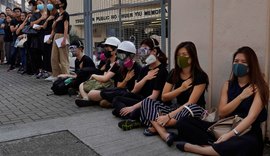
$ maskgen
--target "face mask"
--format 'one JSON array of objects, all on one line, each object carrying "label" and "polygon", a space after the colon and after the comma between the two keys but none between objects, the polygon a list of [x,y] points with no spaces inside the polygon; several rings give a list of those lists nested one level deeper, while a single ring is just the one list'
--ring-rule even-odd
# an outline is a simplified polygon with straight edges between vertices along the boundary
[{"label": "face mask", "polygon": [[237,63],[238,64],[233,64],[233,72],[235,76],[240,77],[245,76],[248,72],[248,66],[247,66],[243,64]]},{"label": "face mask", "polygon": [[190,65],[188,61],[189,61],[189,57],[179,56],[177,56],[177,65],[181,68],[185,68],[189,66]]},{"label": "face mask", "polygon": [[56,9],[60,9],[60,5],[58,4],[56,4],[55,7]]},{"label": "face mask", "polygon": [[106,58],[104,53],[101,53],[100,56],[100,60],[102,61],[106,60]]},{"label": "face mask", "polygon": [[125,60],[123,65],[125,65],[123,66],[129,69],[132,68],[132,67],[134,63],[132,59],[129,58]]},{"label": "face mask", "polygon": [[50,11],[52,11],[54,7],[53,8],[53,4],[47,4],[47,9]]},{"label": "face mask", "polygon": [[41,11],[44,9],[44,4],[38,4],[37,7],[38,10]]},{"label": "face mask", "polygon": [[147,65],[149,65],[155,62],[156,62],[157,59],[156,58],[154,55],[149,55],[146,59],[145,61]]},{"label": "face mask", "polygon": [[127,57],[126,54],[122,53],[117,53],[117,58],[121,60],[123,60]]},{"label": "face mask", "polygon": [[105,51],[104,54],[106,58],[110,58],[112,56],[111,51]]}]

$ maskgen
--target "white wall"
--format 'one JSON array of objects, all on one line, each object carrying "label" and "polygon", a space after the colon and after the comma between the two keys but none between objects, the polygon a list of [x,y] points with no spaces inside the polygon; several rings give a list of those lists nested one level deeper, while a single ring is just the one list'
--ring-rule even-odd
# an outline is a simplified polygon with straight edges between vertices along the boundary
[{"label": "white wall", "polygon": [[210,84],[208,98],[208,102],[214,106],[218,105],[221,87],[228,78],[231,70],[232,54],[239,48],[243,46],[249,46],[255,50],[259,59],[262,71],[264,71],[268,80],[269,80],[269,49],[270,45],[269,36],[269,18],[270,0],[205,0],[201,1],[197,0],[171,0],[172,11],[172,25],[171,29],[172,35],[172,41],[171,46],[174,52],[175,47],[181,42],[189,40],[194,42],[197,47],[200,63],[203,69],[207,72],[210,79]]}]

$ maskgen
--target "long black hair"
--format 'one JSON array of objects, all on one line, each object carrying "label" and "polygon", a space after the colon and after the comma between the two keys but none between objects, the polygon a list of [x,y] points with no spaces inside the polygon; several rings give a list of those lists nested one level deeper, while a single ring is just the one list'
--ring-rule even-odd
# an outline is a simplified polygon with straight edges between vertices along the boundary
[{"label": "long black hair", "polygon": [[[185,48],[187,51],[192,61],[191,62],[191,76],[193,81],[193,83],[195,78],[198,73],[202,73],[206,75],[207,75],[203,70],[200,65],[199,62],[198,58],[197,51],[196,47],[194,43],[190,41],[186,41],[181,43],[176,47],[174,57],[175,65],[173,77],[173,82],[178,82],[180,78],[179,75],[182,71],[182,67],[181,69],[177,64],[177,58],[178,52],[181,48]],[[207,76],[206,88],[208,87],[209,81]]]}]

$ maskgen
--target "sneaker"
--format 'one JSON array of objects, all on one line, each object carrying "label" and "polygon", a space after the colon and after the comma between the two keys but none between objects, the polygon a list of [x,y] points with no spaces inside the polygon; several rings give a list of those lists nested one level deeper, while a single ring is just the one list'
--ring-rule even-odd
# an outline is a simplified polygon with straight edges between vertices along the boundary
[{"label": "sneaker", "polygon": [[75,103],[78,107],[85,107],[89,106],[96,105],[96,102],[88,100],[81,99],[77,99],[76,98]]},{"label": "sneaker", "polygon": [[45,79],[49,77],[51,75],[46,71],[45,71],[42,76],[41,78]]},{"label": "sneaker", "polygon": [[43,75],[42,71],[41,73],[40,71],[36,76],[37,79],[40,79]]},{"label": "sneaker", "polygon": [[53,81],[53,82],[58,78],[56,77],[50,76],[44,80],[49,81]]},{"label": "sneaker", "polygon": [[141,127],[141,125],[140,121],[136,120],[133,120],[129,119],[127,120],[121,121],[118,123],[118,127],[122,129],[124,131],[131,130],[132,129]]},{"label": "sneaker", "polygon": [[7,69],[8,72],[16,68],[14,66],[10,66],[8,70]]}]

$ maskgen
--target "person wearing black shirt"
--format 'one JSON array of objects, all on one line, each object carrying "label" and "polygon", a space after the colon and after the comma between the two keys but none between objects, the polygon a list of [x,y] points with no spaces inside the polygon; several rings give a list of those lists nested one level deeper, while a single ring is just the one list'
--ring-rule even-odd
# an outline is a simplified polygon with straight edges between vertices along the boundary
[{"label": "person wearing black shirt", "polygon": [[58,77],[67,78],[73,78],[72,85],[70,85],[70,87],[75,89],[78,90],[79,85],[88,79],[89,79],[90,75],[90,74],[89,70],[94,71],[96,70],[95,65],[91,58],[83,54],[84,46],[82,42],[83,41],[77,40],[75,41],[70,44],[70,48],[74,56],[76,56],[75,65],[75,73],[73,74],[62,74],[58,75]]},{"label": "person wearing black shirt", "polygon": [[[149,98],[155,100],[161,100],[161,95],[162,89],[165,83],[168,72],[166,68],[167,62],[167,58],[165,54],[161,50],[158,45],[159,44],[157,40],[152,38],[148,38],[143,40],[141,44],[141,48],[138,50],[144,49],[147,56],[145,61],[147,64],[141,71],[134,87],[130,94],[122,97],[115,97],[112,104],[115,109],[113,110],[113,114],[118,117],[126,119],[133,119],[131,120],[124,120],[119,123],[119,127],[126,131],[126,127],[134,128],[139,125],[138,121],[140,116],[141,101],[146,98]],[[131,126],[125,126],[131,123]]]},{"label": "person wearing black shirt", "polygon": [[10,57],[11,55],[10,62],[10,66],[8,70],[9,71],[14,69],[15,67],[16,60],[18,51],[18,49],[15,44],[15,43],[17,39],[16,30],[20,27],[18,26],[22,23],[21,18],[21,8],[14,8],[13,10],[15,13],[15,15],[14,20],[13,18],[10,25],[10,29],[13,35],[13,40],[11,46],[11,52]]},{"label": "person wearing black shirt", "polygon": [[[79,88],[80,94],[82,97],[82,99],[76,99],[75,101],[76,105],[80,107],[89,105],[89,99],[92,100],[89,95],[91,95],[91,97],[99,98],[100,100],[94,100],[96,101],[100,101],[101,99],[100,94],[100,90],[93,90],[91,86],[95,81],[91,80],[95,80],[104,85],[101,87],[109,87],[116,86],[117,84],[117,74],[120,67],[116,61],[117,59],[116,53],[118,45],[122,42],[117,38],[115,37],[110,37],[108,38],[107,38],[104,44],[106,50],[105,55],[107,59],[107,63],[102,67],[106,69],[104,75],[102,75],[92,74],[91,78],[87,81],[81,84]],[[100,88],[98,89],[102,89],[104,88]]]},{"label": "person wearing black shirt", "polygon": [[7,15],[5,22],[4,28],[5,34],[4,38],[5,46],[5,53],[7,64],[10,64],[10,56],[11,58],[10,54],[12,53],[10,53],[12,41],[13,41],[12,33],[10,29],[10,25],[12,20],[12,17],[9,15]]},{"label": "person wearing black shirt", "polygon": [[[56,2],[55,7],[58,11],[58,12],[55,16],[54,22],[52,28],[53,28],[48,43],[50,43],[53,41],[52,51],[51,56],[52,76],[51,76],[45,80],[55,80],[58,75],[63,74],[68,74],[69,72],[69,59],[67,42],[69,39],[69,22],[70,20],[69,15],[66,11],[67,5],[67,1],[65,0],[60,0]],[[60,46],[57,46],[56,42],[59,38],[60,40]]]},{"label": "person wearing black shirt", "polygon": [[[142,104],[141,115],[141,119],[142,123],[150,128],[144,130],[144,135],[149,136],[154,135],[158,133],[163,140],[170,146],[172,145],[174,133],[168,133],[165,128],[169,126],[174,126],[179,119],[183,117],[191,116],[190,109],[193,113],[193,117],[200,118],[202,117],[204,111],[205,103],[204,93],[208,85],[208,76],[201,68],[197,57],[197,53],[195,45],[191,42],[182,42],[176,48],[174,57],[175,63],[175,68],[171,71],[169,75],[166,83],[163,89],[162,96],[162,102],[152,100],[148,98],[143,100]],[[178,102],[174,105],[170,105],[172,100],[176,98]]]}]

